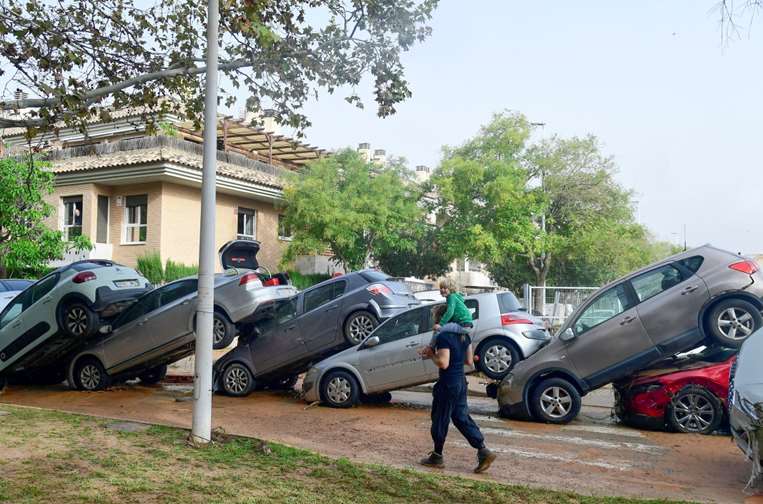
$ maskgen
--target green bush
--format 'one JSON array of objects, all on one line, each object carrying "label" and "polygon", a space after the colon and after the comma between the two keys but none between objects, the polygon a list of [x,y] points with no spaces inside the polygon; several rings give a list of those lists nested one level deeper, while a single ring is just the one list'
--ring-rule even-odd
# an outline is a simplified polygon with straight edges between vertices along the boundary
[{"label": "green bush", "polygon": [[158,285],[164,283],[164,273],[161,258],[159,253],[154,251],[145,253],[137,259],[137,270],[154,285]]},{"label": "green bush", "polygon": [[303,290],[332,277],[327,274],[316,274],[304,275],[294,271],[289,271],[288,274],[293,285],[293,286],[299,290]]},{"label": "green bush", "polygon": [[169,282],[186,277],[198,274],[198,266],[194,265],[187,265],[175,262],[170,259],[167,259],[164,271],[164,278],[165,282]]}]

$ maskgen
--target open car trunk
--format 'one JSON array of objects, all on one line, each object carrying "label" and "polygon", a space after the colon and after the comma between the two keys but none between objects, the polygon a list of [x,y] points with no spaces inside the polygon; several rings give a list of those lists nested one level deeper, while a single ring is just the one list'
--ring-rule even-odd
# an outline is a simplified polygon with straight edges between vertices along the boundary
[{"label": "open car trunk", "polygon": [[219,250],[220,261],[223,268],[226,270],[234,268],[239,269],[256,270],[259,266],[257,259],[257,255],[260,249],[260,242],[253,240],[232,240],[223,245]]}]

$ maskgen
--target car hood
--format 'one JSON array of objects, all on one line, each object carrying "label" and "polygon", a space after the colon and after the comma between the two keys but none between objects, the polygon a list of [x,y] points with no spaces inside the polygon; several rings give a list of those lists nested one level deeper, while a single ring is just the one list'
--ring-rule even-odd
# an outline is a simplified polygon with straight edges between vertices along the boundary
[{"label": "car hood", "polygon": [[257,255],[260,249],[260,242],[253,240],[233,240],[224,244],[218,251],[223,269],[230,269],[234,268],[241,269],[256,270],[259,266],[257,259]]}]

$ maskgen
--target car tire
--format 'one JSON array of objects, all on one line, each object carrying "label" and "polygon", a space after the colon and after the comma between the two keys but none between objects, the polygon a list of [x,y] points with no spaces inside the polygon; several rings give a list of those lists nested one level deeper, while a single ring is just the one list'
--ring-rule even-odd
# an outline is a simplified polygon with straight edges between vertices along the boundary
[{"label": "car tire", "polygon": [[99,317],[90,307],[80,301],[75,301],[62,306],[60,313],[60,327],[65,334],[73,338],[87,339],[96,333],[99,323]]},{"label": "car tire", "polygon": [[364,340],[380,323],[374,314],[364,310],[352,313],[346,320],[344,326],[344,335],[347,342],[353,346],[358,344]]},{"label": "car tire", "polygon": [[519,354],[513,344],[507,338],[495,337],[491,337],[481,344],[477,354],[478,358],[477,363],[478,369],[489,378],[495,380],[501,380],[509,373],[519,359]]},{"label": "car tire", "polygon": [[336,370],[328,373],[321,382],[321,397],[324,404],[336,408],[349,408],[357,404],[360,394],[360,387],[357,381],[353,375],[346,371],[340,370]]},{"label": "car tire", "polygon": [[78,361],[75,366],[73,375],[75,388],[78,390],[93,391],[103,390],[109,387],[111,383],[111,377],[98,359],[94,358],[83,358]]},{"label": "car tire", "polygon": [[267,388],[271,390],[288,391],[293,390],[298,380],[298,376],[294,375],[289,375],[273,381],[267,383]]},{"label": "car tire", "polygon": [[138,375],[138,377],[142,383],[148,385],[152,385],[156,384],[160,382],[166,377],[167,373],[167,365],[161,365],[150,369]]},{"label": "car tire", "polygon": [[560,378],[551,378],[543,381],[534,388],[531,397],[531,410],[536,419],[542,422],[557,424],[565,424],[570,422],[579,414],[581,407],[581,398],[577,389],[567,380]]},{"label": "car tire", "polygon": [[382,392],[380,393],[371,394],[367,395],[363,394],[362,397],[362,402],[368,404],[388,404],[392,401],[392,396],[390,392]]},{"label": "car tire", "polygon": [[666,413],[666,422],[671,430],[684,433],[711,434],[719,428],[723,420],[724,410],[721,401],[711,392],[704,387],[695,385],[691,385],[684,388],[675,395],[668,406]]},{"label": "car tire", "polygon": [[216,311],[213,316],[213,349],[222,349],[228,347],[232,342],[235,336],[235,327],[227,318],[224,314]]},{"label": "car tire", "polygon": [[255,380],[251,372],[247,366],[238,362],[234,362],[226,367],[220,379],[221,381],[220,385],[224,392],[228,395],[236,397],[243,397],[249,395],[255,388]]},{"label": "car tire", "polygon": [[748,336],[763,326],[763,317],[758,309],[748,301],[734,298],[722,301],[713,307],[708,317],[707,333],[714,341],[722,346],[730,348],[739,348]]}]

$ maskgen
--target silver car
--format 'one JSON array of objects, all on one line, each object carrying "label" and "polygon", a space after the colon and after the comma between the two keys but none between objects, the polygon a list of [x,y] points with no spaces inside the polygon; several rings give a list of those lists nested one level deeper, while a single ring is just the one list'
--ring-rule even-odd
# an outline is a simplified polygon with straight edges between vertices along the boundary
[{"label": "silver car", "polygon": [[[114,377],[125,379],[137,377],[147,384],[161,380],[166,372],[166,366],[193,353],[195,341],[195,319],[198,297],[196,276],[172,282],[142,296],[110,325],[101,329],[107,336],[76,354],[67,366],[69,383],[79,390],[98,390],[107,387]],[[236,331],[235,323],[250,315],[262,303],[295,295],[296,289],[274,275],[257,273],[256,255],[260,243],[253,241],[230,242],[221,249],[221,261],[227,272],[215,276],[214,305],[214,335],[216,341],[230,342]]]},{"label": "silver car", "polygon": [[[321,361],[310,369],[304,378],[302,391],[307,401],[321,401],[333,407],[351,407],[361,396],[378,397],[387,391],[435,381],[439,374],[438,368],[429,360],[421,360],[417,351],[432,342],[433,312],[441,303],[415,308],[390,319],[380,326],[361,344]],[[516,362],[531,355],[551,339],[541,322],[522,310],[511,292],[476,294],[466,298],[465,303],[473,313],[474,326],[472,339],[478,368],[491,377],[499,378],[507,374]],[[465,372],[474,372],[474,369],[466,367]]]}]

